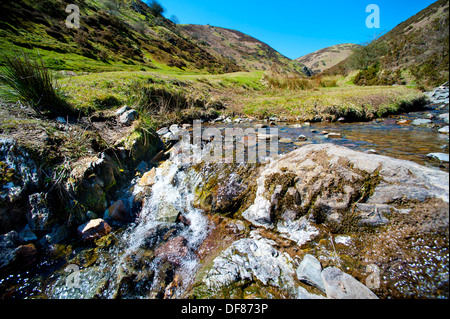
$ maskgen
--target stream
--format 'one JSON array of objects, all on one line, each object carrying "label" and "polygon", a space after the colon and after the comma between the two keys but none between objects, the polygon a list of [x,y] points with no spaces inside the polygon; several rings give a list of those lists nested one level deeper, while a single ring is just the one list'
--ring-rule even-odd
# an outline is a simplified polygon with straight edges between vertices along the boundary
[{"label": "stream", "polygon": [[[199,266],[199,261],[196,252],[210,231],[210,222],[202,211],[193,206],[195,188],[201,181],[200,175],[187,164],[183,162],[182,154],[173,154],[169,160],[156,169],[156,175],[151,196],[145,199],[142,209],[133,222],[123,229],[116,229],[108,238],[88,247],[76,243],[57,247],[42,261],[31,270],[24,273],[10,275],[0,278],[0,287],[7,287],[8,293],[1,289],[3,297],[30,298],[74,299],[84,298],[181,298],[193,283]],[[356,150],[374,152],[378,154],[411,161],[448,172],[449,164],[426,156],[430,153],[448,153],[448,134],[440,134],[434,125],[449,125],[438,119],[438,115],[449,112],[445,109],[405,114],[363,123],[324,123],[304,124],[300,127],[287,123],[277,122],[280,140],[278,148],[280,154],[287,153],[305,144],[334,143]],[[397,120],[402,119],[412,120],[425,117],[430,112],[435,119],[432,126],[398,125]],[[180,212],[188,222],[184,223],[172,223],[160,218],[171,211]],[[122,198],[130,207],[138,179],[134,179],[123,193]],[[255,127],[255,123],[227,124],[221,123],[203,125],[223,130],[228,127],[239,127],[244,128]],[[323,131],[342,134],[340,138],[327,138]],[[193,149],[193,154],[200,154],[199,149]],[[303,141],[298,140],[299,135],[304,135]],[[74,270],[67,266],[75,265]],[[166,282],[171,282],[168,288]]]},{"label": "stream", "polygon": [[[277,123],[280,141],[278,148],[280,154],[284,154],[294,150],[301,146],[309,144],[332,143],[358,151],[369,152],[400,159],[409,160],[425,166],[439,168],[448,172],[449,164],[426,156],[431,153],[448,153],[449,136],[438,132],[438,127],[448,125],[442,120],[437,117],[442,114],[448,113],[448,109],[443,110],[432,110],[424,112],[416,112],[392,116],[368,122],[344,123],[329,123],[299,124],[303,127],[298,127],[294,124],[284,123]],[[412,121],[416,119],[421,119],[430,114],[434,117],[433,124],[419,126],[408,124],[402,125],[396,123],[400,120]],[[242,127],[243,129],[255,127],[255,123],[227,124],[212,124],[219,129]],[[325,132],[342,134],[340,138],[327,138]],[[304,136],[307,140],[297,140],[300,135]]]}]

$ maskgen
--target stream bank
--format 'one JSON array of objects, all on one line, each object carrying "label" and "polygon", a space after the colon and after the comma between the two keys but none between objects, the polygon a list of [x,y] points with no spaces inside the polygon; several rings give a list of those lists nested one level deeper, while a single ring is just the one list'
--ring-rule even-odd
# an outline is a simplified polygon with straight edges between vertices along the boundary
[{"label": "stream bank", "polygon": [[[281,123],[273,119],[265,123],[235,123],[243,127],[259,125],[277,126],[280,133],[280,156],[267,164],[207,164],[202,161],[201,152],[195,145],[187,145],[199,161],[193,166],[177,152],[166,153],[155,167],[140,167],[141,172],[119,190],[116,203],[99,216],[88,213],[86,222],[103,217],[111,228],[93,229],[98,235],[88,240],[69,238],[50,244],[43,255],[38,256],[33,249],[37,239],[29,237],[26,244],[12,232],[2,236],[2,246],[29,268],[1,275],[0,284],[2,297],[79,298],[397,298],[448,298],[448,166],[427,157],[429,153],[448,150],[448,135],[439,131],[448,123],[448,102],[446,108],[435,107],[427,113],[413,113],[366,123]],[[100,161],[92,179],[102,188],[110,184],[106,178],[95,179],[101,171],[114,172]],[[70,271],[65,271],[69,265],[75,265],[79,285],[67,285]],[[412,124],[416,118],[424,119],[430,112],[434,120],[418,125]],[[222,130],[227,123],[209,124]],[[128,217],[121,221],[124,206]],[[347,295],[338,289],[344,284]],[[101,213],[106,207],[102,201],[93,201],[102,204]],[[374,274],[380,275],[372,282]]]}]

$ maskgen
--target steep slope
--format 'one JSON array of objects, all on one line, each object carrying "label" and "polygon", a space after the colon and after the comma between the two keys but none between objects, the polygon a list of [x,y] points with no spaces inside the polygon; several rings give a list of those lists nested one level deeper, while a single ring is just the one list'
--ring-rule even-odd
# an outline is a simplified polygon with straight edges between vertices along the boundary
[{"label": "steep slope", "polygon": [[[0,43],[4,53],[13,53],[17,51],[27,51],[35,55],[37,48],[48,66],[54,69],[81,71],[105,71],[164,67],[219,73],[238,71],[242,70],[236,64],[220,56],[214,56],[184,37],[176,25],[140,0],[127,1],[113,0],[78,0],[74,1],[50,0],[33,1],[24,0],[18,2],[0,1]],[[80,9],[80,28],[67,28],[65,21],[69,14],[64,11],[69,3],[75,3]]]},{"label": "steep slope", "polygon": [[449,0],[439,0],[407,20],[401,23],[389,32],[365,46],[356,49],[354,54],[334,67],[327,70],[325,74],[340,74],[347,73],[351,70],[361,70],[354,81],[358,85],[370,85],[415,84],[425,88],[437,86],[447,81],[449,76]]},{"label": "steep slope", "polygon": [[298,58],[296,60],[305,65],[315,74],[317,74],[334,66],[347,58],[352,54],[354,49],[360,45],[354,44],[340,44],[325,48]]},{"label": "steep slope", "polygon": [[303,73],[310,76],[309,70],[301,63],[290,59],[284,56],[265,43],[254,38],[239,31],[206,25],[182,25],[181,27],[186,34],[202,48],[215,56],[222,56],[234,62],[238,65],[248,70],[267,70],[272,69],[278,72],[295,73]]},{"label": "steep slope", "polygon": [[403,70],[408,69],[416,80],[425,84],[435,85],[439,85],[448,80],[449,72],[449,0],[439,0],[406,21],[400,24],[381,38],[377,40],[375,44],[382,45],[386,45],[387,49],[385,55],[380,60],[382,67],[388,70],[395,71],[399,69]]}]

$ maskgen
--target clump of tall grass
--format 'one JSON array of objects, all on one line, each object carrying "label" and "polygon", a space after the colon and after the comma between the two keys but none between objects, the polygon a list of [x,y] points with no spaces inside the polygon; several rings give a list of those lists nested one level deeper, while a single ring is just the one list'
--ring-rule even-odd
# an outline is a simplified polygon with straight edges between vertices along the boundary
[{"label": "clump of tall grass", "polygon": [[162,86],[154,86],[144,85],[140,83],[132,83],[131,88],[134,94],[132,103],[133,102],[138,110],[143,110],[152,112],[154,114],[165,114],[191,108],[205,108],[206,104],[206,101],[192,97],[182,91]]},{"label": "clump of tall grass", "polygon": [[45,66],[40,56],[36,59],[32,59],[28,54],[23,53],[15,57],[3,55],[2,59],[5,66],[0,71],[0,96],[4,101],[14,103],[19,102],[27,105],[40,115],[55,116],[68,115],[72,113],[72,109],[65,99],[63,90],[57,83],[50,72]]},{"label": "clump of tall grass", "polygon": [[337,87],[337,81],[334,79],[323,78],[319,76],[314,77],[310,78],[303,77],[296,75],[286,75],[270,73],[266,73],[263,77],[263,82],[271,89],[294,90],[309,90],[321,87]]}]

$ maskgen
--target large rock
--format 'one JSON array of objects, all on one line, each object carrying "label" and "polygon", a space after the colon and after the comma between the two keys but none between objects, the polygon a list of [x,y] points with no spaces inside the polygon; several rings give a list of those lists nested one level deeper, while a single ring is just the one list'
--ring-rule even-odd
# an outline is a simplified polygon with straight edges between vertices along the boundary
[{"label": "large rock", "polygon": [[[347,213],[352,211],[355,204],[369,204],[371,207],[361,207],[355,211],[360,213],[359,220],[366,220],[366,224],[386,224],[390,210],[401,209],[401,203],[418,200],[423,201],[429,198],[439,198],[448,203],[449,199],[449,188],[448,173],[408,161],[354,151],[347,148],[331,144],[305,146],[283,156],[262,168],[259,176],[256,181],[257,185],[256,195],[252,205],[241,215],[256,226],[260,226],[270,229],[276,229],[287,222],[299,221],[302,216],[308,216],[318,224],[327,221],[339,224]],[[289,190],[294,187],[298,192],[297,201]],[[294,211],[290,218],[286,218],[286,211]],[[376,216],[371,213],[376,211]]]},{"label": "large rock", "polygon": [[215,258],[211,267],[206,273],[203,279],[204,288],[208,291],[212,293],[223,290],[228,290],[230,294],[235,289],[239,289],[240,284],[247,282],[254,282],[259,281],[265,286],[271,286],[282,289],[293,297],[297,295],[296,285],[294,280],[295,272],[293,266],[293,260],[288,254],[280,252],[272,246],[274,243],[267,239],[256,236],[253,238],[246,238],[237,241]]},{"label": "large rock", "polygon": [[368,288],[353,277],[343,272],[339,269],[334,267],[328,267],[322,271],[322,277],[323,283],[325,287],[327,298],[332,299],[378,299],[378,297]]},{"label": "large rock", "polygon": [[202,166],[198,173],[199,175],[198,179],[200,182],[195,190],[196,196],[196,201],[201,208],[205,210],[226,215],[233,215],[248,207],[250,192],[254,187],[258,172],[257,165],[253,164],[237,164],[211,163]]},{"label": "large rock", "polygon": [[449,122],[449,113],[444,113],[446,114],[442,114],[438,116],[439,119],[444,121],[444,122],[448,124]]},{"label": "large rock", "polygon": [[154,157],[157,153],[163,149],[163,143],[158,134],[154,131],[150,129],[146,129],[137,129],[127,136],[120,140],[115,143],[115,146],[119,148],[122,147],[128,155],[127,163],[139,163],[142,161],[149,160]]},{"label": "large rock", "polygon": [[[103,213],[107,207],[107,192],[116,185],[121,173],[117,161],[105,153],[101,153],[99,157],[88,157],[80,159],[74,164],[68,180],[66,184],[66,188],[82,205],[84,209],[90,210],[98,214]],[[84,222],[83,216],[73,216],[73,222],[77,223]]]}]

